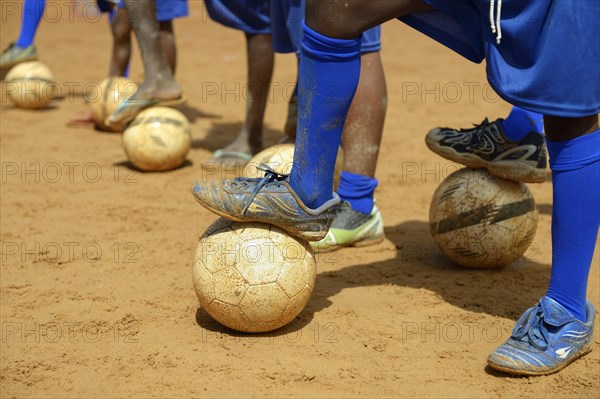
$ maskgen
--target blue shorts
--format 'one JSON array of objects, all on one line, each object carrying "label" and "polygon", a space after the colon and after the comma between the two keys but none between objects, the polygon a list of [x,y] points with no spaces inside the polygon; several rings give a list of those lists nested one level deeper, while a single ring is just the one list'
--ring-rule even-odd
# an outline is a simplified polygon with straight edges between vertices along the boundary
[{"label": "blue shorts", "polygon": [[[304,18],[305,4],[305,0],[275,0],[271,2],[271,19],[274,51],[280,53],[286,53],[295,52],[299,55],[300,43],[302,39],[302,22]],[[381,50],[381,28],[378,26],[363,33],[361,53],[375,52]]]},{"label": "blue shorts", "polygon": [[[105,0],[97,0],[97,5],[101,12],[103,13],[112,11],[112,7],[111,3]],[[124,2],[120,1],[118,5],[119,8],[124,8]]]},{"label": "blue shorts", "polygon": [[[437,9],[400,18],[404,22],[457,52],[471,61],[480,62],[486,58],[488,82],[501,97],[513,104],[537,113],[566,117],[581,117],[600,113],[600,2],[596,0],[502,0],[500,27],[502,34],[500,45],[496,43],[496,33],[491,32],[490,13],[490,0],[425,0]],[[497,9],[495,4],[493,20],[497,19]]]},{"label": "blue shorts", "polygon": [[[157,20],[160,22],[168,21],[176,18],[189,16],[187,0],[156,0],[156,8]],[[104,0],[97,0],[98,8],[103,12],[110,12],[111,10],[110,4]],[[119,8],[124,8],[124,2],[120,1],[118,5]]]},{"label": "blue shorts", "polygon": [[210,18],[219,23],[228,27],[240,30],[249,34],[268,34],[271,32],[270,9],[270,0],[205,0],[205,4]]},{"label": "blue shorts", "polygon": [[156,4],[156,12],[157,20],[160,22],[170,21],[171,20],[182,17],[187,17],[189,14],[188,8],[188,4],[187,0],[155,0]]}]

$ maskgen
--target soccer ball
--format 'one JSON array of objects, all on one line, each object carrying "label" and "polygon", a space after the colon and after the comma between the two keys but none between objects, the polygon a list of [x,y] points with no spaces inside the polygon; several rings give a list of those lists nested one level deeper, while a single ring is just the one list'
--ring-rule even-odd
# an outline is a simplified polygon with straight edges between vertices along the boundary
[{"label": "soccer ball", "polygon": [[140,170],[147,171],[165,171],[173,169],[183,164],[190,149],[192,139],[188,120],[181,112],[167,107],[154,107],[141,112],[128,127],[123,134],[123,140],[125,151],[131,163]]},{"label": "soccer ball", "polygon": [[48,104],[56,98],[57,94],[57,85],[49,68],[41,62],[34,61],[18,64],[9,71],[5,78],[5,83],[8,96],[17,107],[28,109],[41,109],[47,107]]},{"label": "soccer ball", "polygon": [[[265,164],[280,174],[289,174],[292,168],[294,155],[294,144],[277,144],[266,149],[256,154],[248,163],[244,168],[242,173],[244,177],[255,178],[264,176],[264,171],[257,168],[262,164]],[[338,187],[343,166],[343,151],[339,148],[334,173],[334,190]]]},{"label": "soccer ball", "polygon": [[307,303],[313,290],[316,277],[316,265],[313,252],[308,243],[289,235],[281,229],[267,224],[234,222],[221,218],[211,225],[200,239],[196,251],[193,269],[193,284],[200,303],[209,315],[225,326],[238,331],[255,333],[271,331],[281,327],[293,320],[303,309]]},{"label": "soccer ball", "polygon": [[487,170],[464,168],[453,173],[444,180],[435,191],[431,203],[429,216],[430,228],[433,238],[443,254],[456,263],[464,267],[480,269],[504,267],[522,256],[534,239],[538,220],[535,202],[531,193],[523,183],[510,181],[491,175]]},{"label": "soccer ball", "polygon": [[90,92],[86,98],[87,104],[91,112],[96,128],[105,131],[118,131],[105,124],[106,118],[112,114],[123,101],[137,91],[137,85],[132,81],[123,77],[112,77],[104,80],[100,83],[98,90],[93,96]]}]

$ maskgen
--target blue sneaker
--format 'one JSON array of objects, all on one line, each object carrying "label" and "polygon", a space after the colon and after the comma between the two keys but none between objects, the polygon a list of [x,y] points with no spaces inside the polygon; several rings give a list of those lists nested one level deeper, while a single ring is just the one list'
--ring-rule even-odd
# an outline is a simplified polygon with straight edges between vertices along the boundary
[{"label": "blue sneaker", "polygon": [[594,307],[589,301],[586,305],[587,319],[585,323],[578,320],[566,309],[559,303],[547,297],[543,297],[537,305],[527,310],[517,322],[512,332],[512,336],[488,357],[488,363],[493,369],[516,375],[545,375],[559,371],[575,360],[591,352],[593,343]]},{"label": "blue sneaker", "polygon": [[316,209],[308,208],[297,195],[289,184],[289,176],[278,174],[262,164],[262,168],[266,173],[264,178],[240,178],[220,181],[214,180],[203,183],[196,182],[192,190],[193,195],[200,204],[218,215],[231,220],[241,222],[259,222],[271,224],[286,230],[290,234],[309,241],[318,241],[325,237],[336,215],[336,210],[340,200],[339,196],[335,193],[333,198],[326,202]]}]

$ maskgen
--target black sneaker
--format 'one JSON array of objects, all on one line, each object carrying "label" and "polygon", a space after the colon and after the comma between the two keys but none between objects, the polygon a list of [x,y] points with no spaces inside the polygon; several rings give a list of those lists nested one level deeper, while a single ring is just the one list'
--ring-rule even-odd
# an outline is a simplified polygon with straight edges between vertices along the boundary
[{"label": "black sneaker", "polygon": [[545,138],[540,134],[533,131],[528,133],[524,138],[517,142],[513,141],[505,135],[500,125],[502,118],[490,123],[487,118],[482,123],[469,129],[434,128],[426,135],[426,144],[432,151],[445,158],[472,168],[485,168],[492,174],[510,180],[531,183],[543,183],[546,179],[547,153]]}]

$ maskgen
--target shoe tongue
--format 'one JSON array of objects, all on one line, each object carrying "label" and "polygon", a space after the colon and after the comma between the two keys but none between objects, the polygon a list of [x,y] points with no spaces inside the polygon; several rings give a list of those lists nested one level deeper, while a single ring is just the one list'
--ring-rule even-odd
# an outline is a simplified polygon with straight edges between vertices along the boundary
[{"label": "shoe tongue", "polygon": [[559,327],[563,325],[576,320],[574,316],[563,306],[554,300],[545,296],[540,302],[541,307],[543,312],[544,321],[548,324],[557,327]]}]

